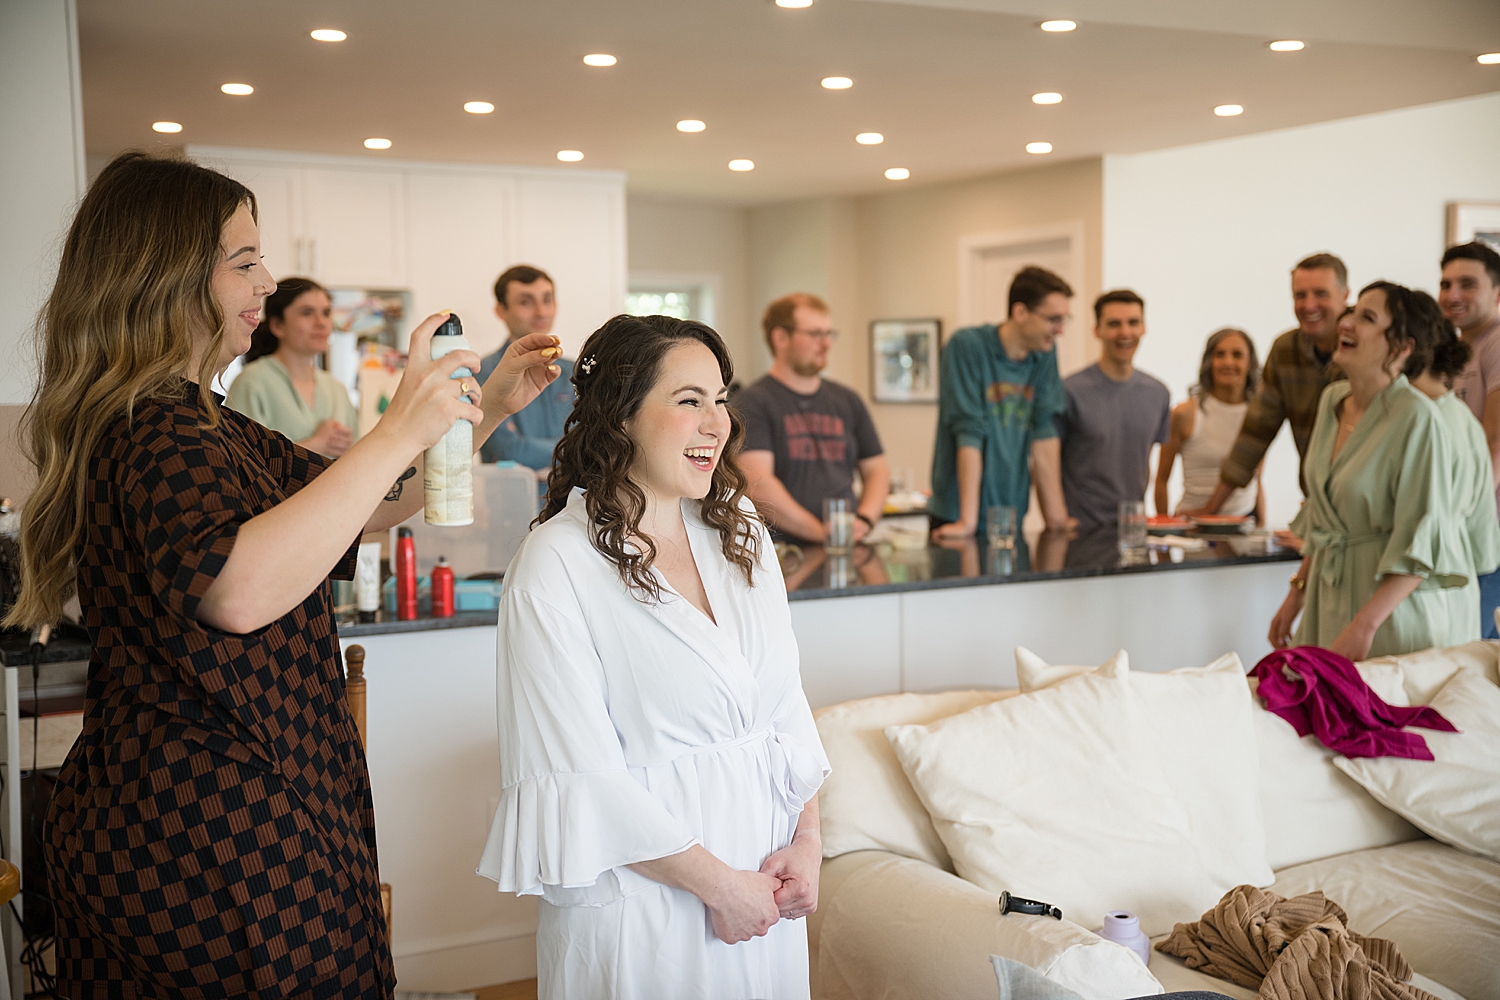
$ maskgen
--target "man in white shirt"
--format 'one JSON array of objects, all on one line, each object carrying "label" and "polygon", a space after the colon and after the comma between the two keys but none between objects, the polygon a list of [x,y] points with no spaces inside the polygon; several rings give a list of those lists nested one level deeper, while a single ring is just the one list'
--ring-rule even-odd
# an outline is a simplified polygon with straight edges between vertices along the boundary
[{"label": "man in white shirt", "polygon": [[[1500,502],[1500,254],[1478,241],[1449,248],[1443,255],[1439,302],[1445,317],[1457,327],[1463,340],[1472,346],[1472,355],[1462,375],[1455,381],[1454,390],[1482,423],[1496,475],[1497,502]],[[1483,638],[1492,639],[1500,637],[1493,614],[1500,601],[1500,571],[1479,577]]]}]

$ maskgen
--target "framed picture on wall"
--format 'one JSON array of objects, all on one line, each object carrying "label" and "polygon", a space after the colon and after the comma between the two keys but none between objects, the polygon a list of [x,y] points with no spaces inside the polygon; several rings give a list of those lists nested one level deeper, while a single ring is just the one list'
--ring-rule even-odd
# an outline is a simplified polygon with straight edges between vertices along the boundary
[{"label": "framed picture on wall", "polygon": [[938,401],[938,367],[941,332],[941,319],[876,320],[871,323],[872,397],[874,401],[884,403],[932,403]]},{"label": "framed picture on wall", "polygon": [[1476,241],[1483,242],[1500,253],[1500,203],[1472,203],[1452,202],[1447,205],[1447,244],[1451,246]]}]

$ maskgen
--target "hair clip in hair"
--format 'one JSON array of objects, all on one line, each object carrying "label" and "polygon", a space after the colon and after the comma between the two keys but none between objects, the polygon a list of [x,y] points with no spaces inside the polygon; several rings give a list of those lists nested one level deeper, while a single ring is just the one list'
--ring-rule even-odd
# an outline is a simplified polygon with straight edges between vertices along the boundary
[{"label": "hair clip in hair", "polygon": [[592,355],[581,361],[578,367],[585,376],[590,375],[597,363],[596,357]]}]

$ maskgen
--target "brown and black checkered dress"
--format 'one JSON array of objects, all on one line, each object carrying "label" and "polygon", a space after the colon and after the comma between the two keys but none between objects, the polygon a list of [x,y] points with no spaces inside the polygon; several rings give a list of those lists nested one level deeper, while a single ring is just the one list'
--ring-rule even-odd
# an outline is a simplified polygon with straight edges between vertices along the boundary
[{"label": "brown and black checkered dress", "polygon": [[[240,525],[311,482],[329,463],[239,414],[224,409],[219,427],[204,430],[194,385],[181,400],[147,403],[108,432],[89,464],[86,535],[78,553],[78,590],[93,645],[83,731],[63,766],[43,837],[50,887],[57,909],[59,993],[69,998],[389,998],[395,982],[379,897],[372,803],[365,758],[347,709],[328,582],[278,621],[245,636],[217,632],[196,621],[197,604],[226,561]],[[332,575],[352,575],[354,544]]]}]

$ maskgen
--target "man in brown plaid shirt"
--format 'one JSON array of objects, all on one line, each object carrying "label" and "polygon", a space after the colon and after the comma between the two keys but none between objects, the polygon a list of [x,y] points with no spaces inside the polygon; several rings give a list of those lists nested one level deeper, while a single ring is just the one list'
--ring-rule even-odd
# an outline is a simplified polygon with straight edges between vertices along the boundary
[{"label": "man in brown plaid shirt", "polygon": [[1337,342],[1337,323],[1348,301],[1347,269],[1341,258],[1329,253],[1318,253],[1301,260],[1292,271],[1292,292],[1299,326],[1277,337],[1264,363],[1261,385],[1250,400],[1240,434],[1221,467],[1221,481],[1205,508],[1190,513],[1214,513],[1234,490],[1249,484],[1284,420],[1290,423],[1293,439],[1299,454],[1299,483],[1305,491],[1301,468],[1312,433],[1321,393],[1339,375],[1330,360]]}]

